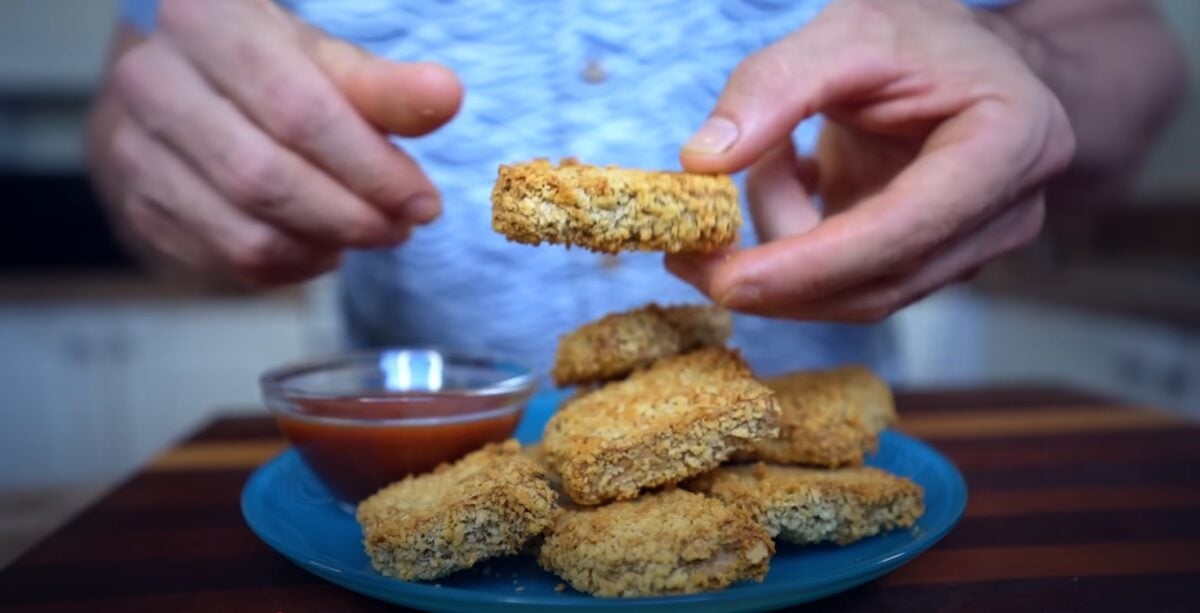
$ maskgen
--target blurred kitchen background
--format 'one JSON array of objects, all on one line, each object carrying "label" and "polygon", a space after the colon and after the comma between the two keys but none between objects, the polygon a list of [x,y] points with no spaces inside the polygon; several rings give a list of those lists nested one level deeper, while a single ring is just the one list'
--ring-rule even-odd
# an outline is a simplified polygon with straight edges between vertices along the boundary
[{"label": "blurred kitchen background", "polygon": [[[90,94],[97,83],[115,10],[115,0],[4,0],[0,16],[0,231],[0,566],[99,492],[216,412],[258,410],[257,373],[272,364],[337,347],[339,333],[331,278],[300,288],[258,295],[219,295],[198,287],[150,279],[119,249],[87,184],[81,135]],[[1191,60],[1191,97],[1146,166],[1131,201],[1125,207],[1073,219],[1045,236],[1039,244],[991,269],[971,285],[944,292],[896,316],[904,353],[901,386],[1000,385],[1013,382],[1062,384],[1200,416],[1200,1],[1164,0],[1160,3],[1181,36]]]}]

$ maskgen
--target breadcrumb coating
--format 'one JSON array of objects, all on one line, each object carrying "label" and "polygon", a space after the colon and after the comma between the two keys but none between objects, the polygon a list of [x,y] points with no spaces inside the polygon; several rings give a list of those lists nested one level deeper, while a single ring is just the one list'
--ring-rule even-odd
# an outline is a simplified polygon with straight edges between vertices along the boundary
[{"label": "breadcrumb coating", "polygon": [[875,451],[879,434],[897,419],[891,393],[886,383],[867,369],[860,366],[847,366],[834,369],[793,373],[765,380],[765,384],[775,391],[780,407],[780,432],[779,437],[753,442],[748,453],[738,455],[738,459],[756,459],[774,463],[832,467],[862,465],[865,454]]},{"label": "breadcrumb coating", "polygon": [[564,490],[561,477],[550,465],[543,444],[539,442],[521,446],[521,453],[535,462],[543,472],[547,483],[556,494],[558,505],[562,508],[573,506],[574,502],[567,496]]},{"label": "breadcrumb coating", "polygon": [[716,305],[679,305],[661,307],[659,313],[680,334],[683,352],[710,346],[721,346],[731,337],[733,324],[731,312]]},{"label": "breadcrumb coating", "polygon": [[364,545],[375,569],[385,575],[406,580],[429,580],[439,578],[492,557],[516,553],[531,539],[549,527],[559,511],[554,493],[537,463],[521,453],[519,444],[513,439],[504,443],[488,445],[453,464],[444,464],[428,474],[410,477],[386,487],[362,502],[357,509],[357,518],[364,532]]},{"label": "breadcrumb coating", "polygon": [[708,348],[681,355],[666,358],[622,381],[611,383],[566,403],[548,422],[542,442],[550,464],[561,476],[566,493],[578,503],[592,505],[615,499],[631,499],[643,489],[675,483],[713,468],[755,440],[777,435],[778,410],[771,390],[754,380],[738,352],[723,348]]},{"label": "breadcrumb coating", "polygon": [[580,246],[597,252],[614,253],[621,251],[710,252],[736,242],[741,216],[736,186],[729,176],[650,171],[586,165],[568,157],[557,168],[544,158],[526,163],[500,166],[492,197],[494,230],[516,242],[534,245],[546,243]]},{"label": "breadcrumb coating", "polygon": [[857,467],[829,470],[762,464],[726,466],[687,483],[688,489],[709,494],[747,512],[764,526],[771,535],[785,541],[800,544],[831,542],[843,545],[896,528],[911,527],[924,512],[923,489],[910,480],[870,467]]},{"label": "breadcrumb coating", "polygon": [[560,576],[578,590],[602,597],[630,597],[693,593],[724,588],[739,581],[750,579],[761,581],[767,573],[774,546],[768,532],[743,511],[714,499],[676,489],[641,496],[635,500],[567,511],[561,514],[547,534],[539,555],[539,562],[543,568]]},{"label": "breadcrumb coating", "polygon": [[583,326],[560,339],[551,375],[558,386],[589,384],[620,378],[659,359],[704,347],[722,346],[732,333],[732,316],[725,309],[710,305],[666,306],[651,304],[634,310],[611,314]]}]

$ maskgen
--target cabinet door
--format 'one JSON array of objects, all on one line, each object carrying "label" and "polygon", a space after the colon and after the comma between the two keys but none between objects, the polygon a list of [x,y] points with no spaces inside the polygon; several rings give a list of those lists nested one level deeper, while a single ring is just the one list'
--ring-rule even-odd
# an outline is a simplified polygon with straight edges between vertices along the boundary
[{"label": "cabinet door", "polygon": [[1059,382],[1136,402],[1195,412],[1196,381],[1200,374],[1200,337],[1164,324],[1067,308],[1006,300],[995,302],[989,324],[989,376],[997,380]]},{"label": "cabinet door", "polygon": [[136,452],[144,459],[214,414],[229,411],[262,410],[257,380],[261,371],[305,354],[303,304],[288,300],[264,299],[256,300],[159,301],[122,307],[120,318],[129,338],[128,363],[124,383],[132,416],[130,430]]},{"label": "cabinet door", "polygon": [[0,487],[25,487],[113,479],[132,462],[127,429],[128,413],[120,397],[120,361],[113,359],[113,347],[119,344],[116,321],[111,313],[99,308],[43,304],[24,304],[0,306],[0,437]]},{"label": "cabinet door", "polygon": [[986,332],[989,319],[988,302],[965,288],[953,287],[942,291],[905,309],[892,318],[893,330],[897,337],[902,381],[905,385],[931,387],[970,385],[986,379],[989,375],[986,359],[988,351]]}]

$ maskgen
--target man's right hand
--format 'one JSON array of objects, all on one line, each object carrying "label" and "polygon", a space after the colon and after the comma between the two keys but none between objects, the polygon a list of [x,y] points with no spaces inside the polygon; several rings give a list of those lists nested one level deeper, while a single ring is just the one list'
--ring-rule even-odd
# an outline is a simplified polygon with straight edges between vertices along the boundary
[{"label": "man's right hand", "polygon": [[392,246],[406,239],[413,225],[431,222],[441,211],[436,189],[414,161],[387,141],[386,135],[418,136],[436,129],[456,114],[462,100],[462,85],[450,70],[430,63],[391,63],[314,30],[268,0],[162,0],[156,32],[118,56],[110,72],[107,88],[111,110],[91,149],[118,220],[152,248],[206,275],[257,285],[274,285],[304,280],[337,266],[342,249]]}]

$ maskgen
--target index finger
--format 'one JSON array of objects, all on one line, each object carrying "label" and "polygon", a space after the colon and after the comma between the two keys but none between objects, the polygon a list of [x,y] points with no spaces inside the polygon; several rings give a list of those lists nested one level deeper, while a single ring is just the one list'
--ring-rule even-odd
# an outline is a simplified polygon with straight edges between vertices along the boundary
[{"label": "index finger", "polygon": [[358,113],[314,60],[305,54],[298,26],[284,10],[268,3],[221,0],[206,2],[165,2],[159,15],[164,29],[209,81],[278,142],[297,151],[335,177],[347,188],[391,214],[415,222],[427,222],[439,211],[435,188],[412,160],[394,147]]},{"label": "index finger", "polygon": [[682,149],[679,157],[685,170],[704,173],[731,173],[745,168],[790,134],[798,124],[836,102],[850,100],[863,93],[880,89],[901,74],[878,45],[865,44],[863,33],[847,29],[861,25],[841,19],[831,19],[824,13],[810,24],[748,57],[734,69],[710,116]]},{"label": "index finger", "polygon": [[959,233],[993,216],[1012,186],[1019,185],[1030,147],[1013,135],[1022,133],[1009,124],[1011,115],[993,107],[1001,103],[983,102],[943,124],[930,137],[917,159],[878,193],[829,218],[810,231],[719,258],[695,258],[672,269],[726,307],[749,312],[770,312],[823,297],[901,268]]}]

